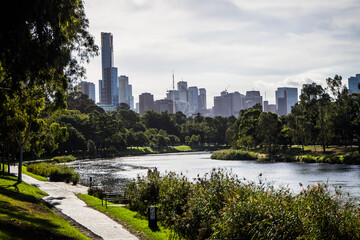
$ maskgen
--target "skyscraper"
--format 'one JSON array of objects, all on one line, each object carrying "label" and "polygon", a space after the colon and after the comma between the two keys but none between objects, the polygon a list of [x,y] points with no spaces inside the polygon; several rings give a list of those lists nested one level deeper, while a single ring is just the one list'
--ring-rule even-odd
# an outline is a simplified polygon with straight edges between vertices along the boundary
[{"label": "skyscraper", "polygon": [[198,99],[198,88],[195,86],[191,87],[189,87],[187,93],[188,91],[188,101],[190,105],[190,113],[194,114],[198,113],[199,108]]},{"label": "skyscraper", "polygon": [[238,93],[240,92],[228,93],[226,90],[221,92],[221,96],[218,96],[214,97],[214,106],[213,111],[215,116],[219,116],[228,117],[232,115],[234,116],[238,116],[239,112],[242,108],[242,104],[244,96],[245,95]]},{"label": "skyscraper", "polygon": [[275,93],[276,97],[276,113],[279,115],[288,115],[291,111],[291,107],[293,106],[297,103],[298,99],[298,93],[297,88],[294,88],[284,87],[282,88],[278,88]]},{"label": "skyscraper", "polygon": [[81,81],[79,85],[81,92],[87,95],[91,99],[95,102],[95,84],[90,82],[85,81]]},{"label": "skyscraper", "polygon": [[354,78],[353,76],[349,78],[348,79],[348,87],[350,95],[352,93],[359,93],[360,91],[359,89],[360,85],[359,87],[360,81],[360,74],[356,74],[356,75]]},{"label": "skyscraper", "polygon": [[204,88],[200,88],[199,91],[199,97],[198,95],[199,101],[198,99],[199,107],[199,111],[202,111],[207,109],[206,96],[206,89]]},{"label": "skyscraper", "polygon": [[187,82],[183,81],[181,81],[177,83],[177,88],[179,92],[179,100],[183,102],[187,102],[188,101],[187,88]]},{"label": "skyscraper", "polygon": [[111,33],[107,33],[101,32],[101,45],[102,67],[102,78],[99,82],[99,89],[100,103],[105,104],[111,105],[115,105],[119,103],[118,93],[117,72],[117,68],[114,67],[113,46],[113,36]]},{"label": "skyscraper", "polygon": [[141,93],[143,94],[139,95],[139,111],[140,115],[144,115],[146,111],[149,111],[154,110],[154,99],[152,94],[148,93]]}]

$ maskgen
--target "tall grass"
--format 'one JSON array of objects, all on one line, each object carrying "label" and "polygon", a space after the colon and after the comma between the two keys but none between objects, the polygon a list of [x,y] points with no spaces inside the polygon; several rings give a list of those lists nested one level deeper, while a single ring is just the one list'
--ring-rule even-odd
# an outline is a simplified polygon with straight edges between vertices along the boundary
[{"label": "tall grass", "polygon": [[58,165],[51,163],[35,163],[33,164],[29,164],[27,167],[27,171],[44,177],[48,177],[50,181],[58,181],[73,182],[73,184],[77,184],[79,180],[79,174],[74,171],[74,169],[69,167],[65,165]]},{"label": "tall grass", "polygon": [[153,205],[158,206],[159,218],[164,225],[172,230],[173,236],[185,239],[360,239],[360,221],[359,208],[350,200],[345,200],[339,191],[331,195],[326,184],[320,184],[305,188],[298,194],[293,194],[288,188],[276,189],[270,184],[262,182],[260,178],[258,183],[241,181],[237,176],[220,169],[215,169],[203,177],[199,177],[191,182],[183,176],[172,173],[162,176],[151,174],[147,177],[140,177],[128,184],[126,192],[130,198],[130,208],[146,216],[148,206]]}]

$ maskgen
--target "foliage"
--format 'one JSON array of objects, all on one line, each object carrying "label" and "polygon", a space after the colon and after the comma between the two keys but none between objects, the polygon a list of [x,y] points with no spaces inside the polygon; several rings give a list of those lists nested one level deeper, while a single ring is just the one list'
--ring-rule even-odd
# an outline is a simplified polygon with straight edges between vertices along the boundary
[{"label": "foliage", "polygon": [[240,150],[221,150],[213,153],[211,156],[212,159],[227,160],[254,160],[258,159],[258,154],[253,152],[246,151]]},{"label": "foliage", "polygon": [[353,201],[344,199],[342,193],[338,190],[333,194],[329,192],[327,185],[320,184],[303,188],[299,194],[292,194],[288,188],[275,189],[273,185],[263,182],[260,176],[259,183],[251,182],[241,182],[237,176],[220,169],[215,169],[203,177],[199,177],[190,182],[182,176],[171,173],[161,176],[153,174],[135,180],[128,185],[127,192],[130,196],[137,196],[130,199],[130,207],[142,214],[146,214],[147,205],[158,205],[160,219],[164,225],[170,227],[173,232],[174,237],[179,237],[185,239],[316,239],[359,239],[360,233],[359,208]]},{"label": "foliage", "polygon": [[61,165],[57,165],[52,163],[35,163],[33,164],[29,164],[27,167],[27,171],[44,177],[48,177],[50,181],[60,181],[71,182],[75,185],[78,183],[79,179],[79,174],[74,171],[74,169],[62,164]]},{"label": "foliage", "polygon": [[[79,65],[85,61],[89,61],[90,57],[97,55],[97,47],[92,36],[87,32],[88,22],[86,18],[82,1],[63,1],[18,1],[7,4],[1,17],[0,38],[0,86],[2,93],[0,97],[0,121],[3,136],[9,141],[15,142],[18,146],[19,158],[19,165],[22,166],[23,156],[24,151],[31,151],[37,155],[42,154],[45,145],[51,152],[57,148],[57,143],[55,139],[59,137],[53,130],[59,130],[65,134],[61,140],[66,138],[66,131],[52,125],[46,125],[40,114],[44,111],[52,112],[56,109],[66,107],[65,101],[69,84],[77,79],[82,77],[85,69]],[[22,182],[22,168],[19,166],[18,182]],[[48,137],[50,133],[54,133],[54,137]]]},{"label": "foliage", "polygon": [[75,157],[71,155],[66,155],[68,156],[57,156],[52,159],[52,161],[58,163],[62,163],[74,161],[76,160],[76,157]]}]

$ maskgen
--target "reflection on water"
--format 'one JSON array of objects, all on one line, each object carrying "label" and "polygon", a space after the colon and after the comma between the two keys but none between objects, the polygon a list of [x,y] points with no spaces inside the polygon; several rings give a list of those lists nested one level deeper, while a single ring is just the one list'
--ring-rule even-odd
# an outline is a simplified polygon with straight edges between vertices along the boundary
[{"label": "reflection on water", "polygon": [[110,191],[115,191],[120,188],[130,179],[135,178],[139,175],[145,175],[148,168],[156,167],[160,173],[170,172],[183,173],[190,180],[197,177],[198,173],[201,176],[215,168],[222,168],[250,181],[259,181],[259,174],[262,173],[262,179],[268,182],[273,182],[277,188],[282,186],[291,188],[295,193],[301,190],[299,183],[301,183],[305,186],[323,182],[333,186],[342,185],[344,192],[350,192],[351,196],[356,197],[360,197],[359,181],[360,179],[360,166],[331,164],[301,163],[261,163],[254,161],[230,161],[210,160],[210,153],[181,153],[150,155],[109,159],[83,160],[71,163],[81,177],[80,182],[83,184],[89,184],[90,175],[93,179],[93,186],[96,185]]}]

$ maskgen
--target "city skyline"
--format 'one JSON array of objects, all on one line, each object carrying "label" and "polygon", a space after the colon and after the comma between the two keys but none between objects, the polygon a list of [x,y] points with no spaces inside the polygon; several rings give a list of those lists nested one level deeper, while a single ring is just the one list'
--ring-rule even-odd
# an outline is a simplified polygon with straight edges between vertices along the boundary
[{"label": "city skyline", "polygon": [[[226,88],[231,92],[238,91],[243,95],[249,90],[259,90],[269,103],[275,103],[275,92],[278,87],[296,87],[300,89],[303,83],[315,82],[325,86],[325,79],[339,73],[343,78],[343,83],[347,86],[347,78],[359,72],[360,52],[360,25],[356,17],[360,11],[360,3],[356,1],[320,1],[309,3],[302,1],[278,1],[274,2],[260,1],[245,2],[241,1],[207,1],[205,5],[200,1],[139,1],[125,1],[85,2],[85,10],[90,22],[89,32],[95,37],[95,43],[101,47],[100,32],[112,32],[115,38],[114,45],[115,64],[118,68],[118,75],[126,74],[132,80],[133,88],[134,102],[138,102],[138,96],[143,92],[151,92],[157,100],[165,97],[166,91],[172,89],[172,69],[175,69],[175,82],[183,80],[195,85],[206,88],[208,108],[214,105],[213,98]],[[87,81],[94,82],[97,86],[97,80],[101,78],[101,56],[97,56],[87,67]]]}]

